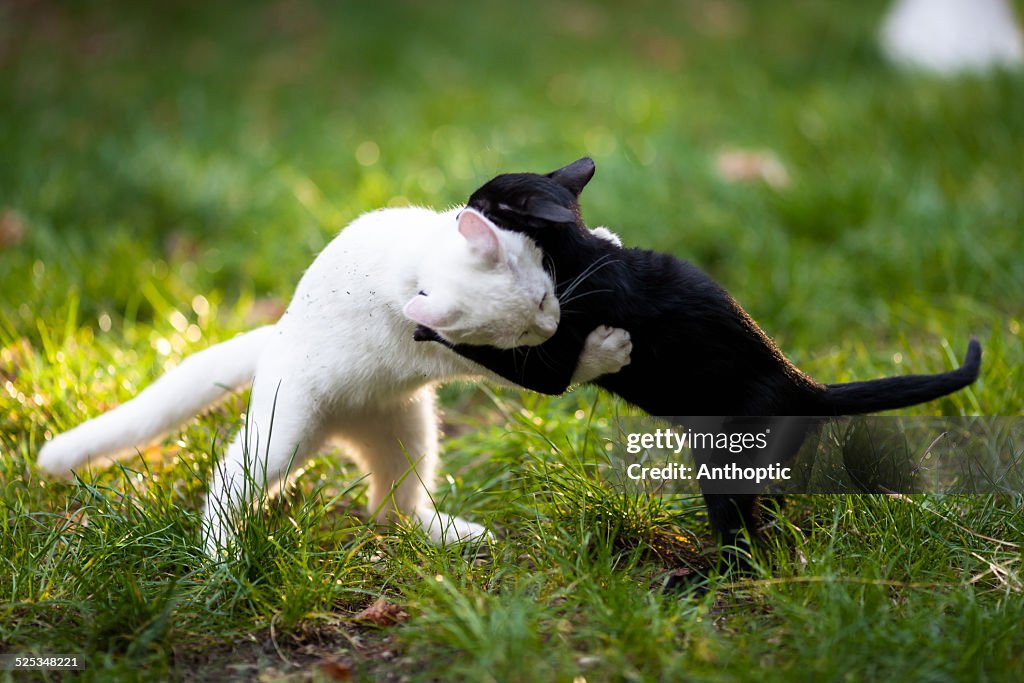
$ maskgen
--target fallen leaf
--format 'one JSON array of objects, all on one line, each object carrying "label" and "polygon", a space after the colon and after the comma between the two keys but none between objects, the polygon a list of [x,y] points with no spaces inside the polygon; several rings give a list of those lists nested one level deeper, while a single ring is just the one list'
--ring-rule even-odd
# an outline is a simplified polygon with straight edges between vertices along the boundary
[{"label": "fallen leaf", "polygon": [[382,627],[386,626],[390,626],[403,621],[409,618],[407,613],[398,605],[388,602],[383,598],[381,598],[354,616],[352,620],[357,622],[366,623]]},{"label": "fallen leaf", "polygon": [[351,665],[347,662],[336,659],[324,659],[318,665],[321,672],[331,680],[337,681],[348,682],[353,681],[353,673]]},{"label": "fallen leaf", "polygon": [[27,230],[24,218],[20,213],[12,209],[4,209],[0,215],[0,250],[10,247],[17,246],[25,237]]},{"label": "fallen leaf", "polygon": [[763,182],[776,189],[784,188],[790,186],[790,179],[787,171],[775,153],[769,150],[753,150],[725,149],[718,152],[715,161],[715,169],[720,178],[731,183]]},{"label": "fallen leaf", "polygon": [[688,567],[678,567],[673,569],[666,575],[661,578],[661,582],[662,590],[667,593],[672,593],[680,590],[684,590],[692,585],[694,581],[699,575],[692,569]]},{"label": "fallen leaf", "polygon": [[78,527],[87,527],[89,524],[87,511],[83,509],[80,509],[76,511],[67,511],[61,515],[67,524],[67,528]]}]

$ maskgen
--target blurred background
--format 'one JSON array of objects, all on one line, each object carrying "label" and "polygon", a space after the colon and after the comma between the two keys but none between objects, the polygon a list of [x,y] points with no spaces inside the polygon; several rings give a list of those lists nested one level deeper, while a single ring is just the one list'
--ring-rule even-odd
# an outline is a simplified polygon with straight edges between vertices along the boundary
[{"label": "blurred background", "polygon": [[[664,2],[368,3],[289,0],[270,2],[61,3],[36,0],[0,4],[0,327],[6,344],[41,341],[40,327],[84,328],[131,345],[137,324],[154,324],[149,341],[181,355],[237,328],[277,316],[313,255],[354,216],[380,206],[419,204],[441,208],[464,201],[475,187],[500,171],[548,171],[588,153],[596,159],[597,175],[583,196],[584,216],[591,225],[608,225],[632,245],[672,252],[701,266],[726,286],[792,357],[831,381],[843,380],[847,358],[908,362],[920,346],[921,369],[943,368],[961,354],[970,333],[994,338],[1012,367],[1020,366],[1024,290],[1022,161],[1024,157],[1024,79],[1014,70],[946,77],[895,68],[884,60],[877,40],[889,2],[836,3],[806,0],[786,4],[716,0]],[[1018,412],[1022,401],[998,394],[983,410]]]},{"label": "blurred background", "polygon": [[[0,572],[0,651],[86,652],[95,679],[281,680],[265,669],[345,654],[376,673],[352,680],[758,680],[1017,680],[1021,666],[1021,496],[792,497],[755,583],[718,582],[683,599],[659,594],[708,537],[699,500],[619,495],[606,449],[622,405],[589,388],[555,398],[482,388],[445,388],[444,463],[435,500],[500,533],[491,558],[471,561],[458,549],[427,549],[416,534],[390,534],[384,541],[352,515],[366,503],[356,468],[331,454],[313,460],[233,561],[207,568],[194,547],[206,478],[245,407],[244,395],[185,425],[144,457],[67,484],[42,477],[33,464],[41,441],[127,400],[187,354],[279,316],[306,266],[344,225],[362,212],[389,205],[453,206],[498,172],[552,170],[588,153],[598,171],[583,195],[584,218],[617,231],[628,245],[659,249],[693,261],[722,283],[803,369],[825,383],[948,369],[959,362],[972,333],[985,345],[982,379],[971,388],[906,413],[1024,415],[1024,182],[1024,76],[1019,63],[992,69],[979,44],[1016,50],[1001,0],[740,1],[317,2],[312,0],[149,2],[0,0]],[[355,627],[350,620],[381,594],[414,616],[398,628]],[[345,668],[332,659],[331,679],[345,680]]]}]

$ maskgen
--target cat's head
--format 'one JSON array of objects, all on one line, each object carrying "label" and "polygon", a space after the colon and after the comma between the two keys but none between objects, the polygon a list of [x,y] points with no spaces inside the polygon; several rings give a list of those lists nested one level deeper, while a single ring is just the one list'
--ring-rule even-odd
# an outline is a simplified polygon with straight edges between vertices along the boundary
[{"label": "cat's head", "polygon": [[584,157],[569,165],[547,174],[517,173],[499,175],[476,190],[470,198],[468,206],[495,220],[498,225],[512,227],[535,238],[540,237],[540,233],[554,226],[583,226],[579,209],[579,195],[595,173],[595,163],[588,157]]},{"label": "cat's head", "polygon": [[541,344],[556,332],[560,311],[551,276],[545,270],[541,250],[526,235],[501,229],[477,211],[466,208],[457,215],[457,236],[450,248],[439,249],[436,256],[423,264],[418,276],[418,294],[404,306],[403,312],[408,319],[433,330],[444,339],[454,344],[486,345],[504,349]]}]

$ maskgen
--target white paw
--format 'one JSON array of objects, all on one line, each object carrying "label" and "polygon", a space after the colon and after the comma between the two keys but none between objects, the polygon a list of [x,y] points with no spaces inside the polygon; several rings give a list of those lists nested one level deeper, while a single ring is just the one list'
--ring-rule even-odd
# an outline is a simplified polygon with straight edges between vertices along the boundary
[{"label": "white paw", "polygon": [[597,349],[614,363],[619,364],[619,369],[629,364],[632,345],[630,333],[624,329],[601,325],[594,330],[588,338],[588,345],[593,340]]},{"label": "white paw", "polygon": [[626,330],[602,325],[594,329],[588,336],[578,362],[577,369],[573,377],[573,382],[585,382],[607,374],[614,374],[630,363],[632,348],[631,336]]},{"label": "white paw", "polygon": [[493,536],[486,528],[481,525],[431,509],[417,510],[415,517],[417,522],[427,534],[432,542],[440,546],[464,543],[486,541],[493,540]]}]

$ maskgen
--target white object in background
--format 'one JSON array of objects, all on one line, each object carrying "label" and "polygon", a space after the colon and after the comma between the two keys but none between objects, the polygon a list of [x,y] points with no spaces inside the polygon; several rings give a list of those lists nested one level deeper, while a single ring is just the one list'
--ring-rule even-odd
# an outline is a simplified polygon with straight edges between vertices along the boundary
[{"label": "white object in background", "polygon": [[900,65],[947,74],[968,71],[981,71],[993,68],[1019,66],[1024,60],[1024,40],[1007,0],[897,0],[884,20],[880,33],[881,46],[888,57]]}]

